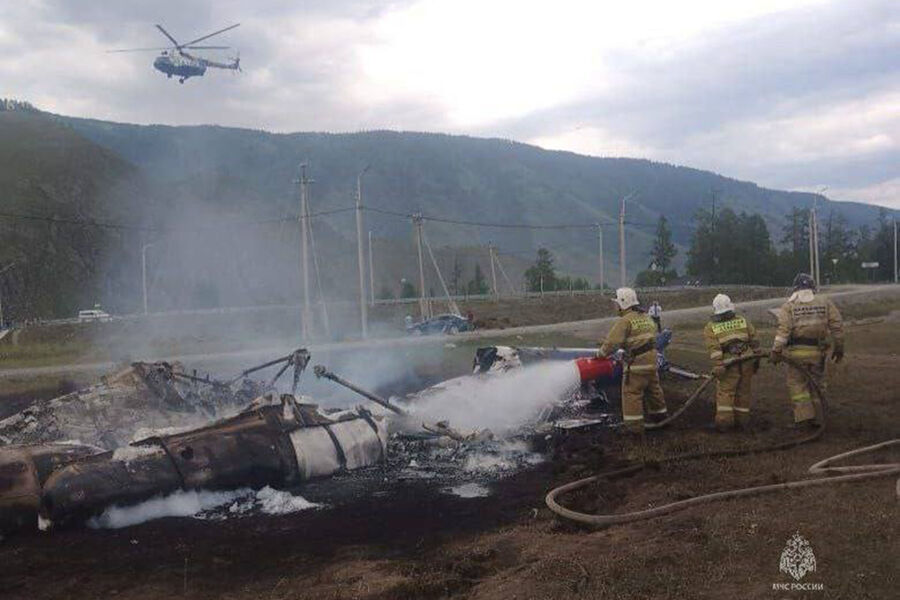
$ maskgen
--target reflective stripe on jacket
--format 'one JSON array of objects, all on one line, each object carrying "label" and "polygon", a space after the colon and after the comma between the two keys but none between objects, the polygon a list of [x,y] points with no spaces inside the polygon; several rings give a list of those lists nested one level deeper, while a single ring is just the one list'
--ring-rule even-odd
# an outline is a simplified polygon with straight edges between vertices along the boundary
[{"label": "reflective stripe on jacket", "polygon": [[652,349],[641,353],[633,358],[630,368],[633,372],[651,371],[657,369],[657,359],[655,345],[657,329],[652,319],[642,312],[632,309],[627,309],[614,324],[600,348],[599,353],[603,356],[608,356],[619,348],[623,348],[630,354],[637,349],[651,345]]},{"label": "reflective stripe on jacket", "polygon": [[722,363],[728,354],[733,356],[742,354],[759,346],[755,329],[751,323],[744,317],[735,317],[729,320],[717,322],[712,320],[705,326],[703,334],[705,343],[711,359],[716,363]]},{"label": "reflective stripe on jacket", "polygon": [[823,345],[829,335],[836,341],[843,340],[842,318],[837,308],[827,297],[816,295],[808,302],[800,302],[799,299],[784,303],[777,312],[778,325],[773,348],[779,350],[790,344],[792,339],[819,340],[819,345]]}]

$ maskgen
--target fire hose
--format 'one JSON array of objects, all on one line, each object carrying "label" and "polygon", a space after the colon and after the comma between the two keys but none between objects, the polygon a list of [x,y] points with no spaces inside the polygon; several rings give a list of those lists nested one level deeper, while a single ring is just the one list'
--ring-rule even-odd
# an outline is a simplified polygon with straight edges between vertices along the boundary
[{"label": "fire hose", "polygon": [[[647,467],[648,463],[644,462],[584,478],[553,489],[545,497],[546,506],[559,517],[585,524],[602,527],[653,518],[698,505],[731,498],[749,496],[785,490],[888,477],[897,475],[896,495],[900,500],[900,462],[847,466],[832,466],[834,462],[900,444],[900,439],[893,439],[832,456],[815,463],[807,470],[810,475],[831,475],[820,479],[810,479],[716,492],[670,503],[649,509],[619,514],[598,515],[579,512],[560,505],[557,499],[563,495],[602,480],[609,480],[638,472]],[[803,366],[789,357],[782,357],[787,364],[803,373],[820,402],[822,425],[812,434],[800,439],[767,446],[675,455],[663,458],[655,463],[669,463],[685,460],[726,456],[736,456],[783,450],[816,440],[823,434],[825,419],[825,395],[815,380]],[[665,426],[677,418],[698,398],[713,379],[708,376],[677,412],[665,420],[646,427],[655,429]],[[763,355],[754,354],[732,360],[730,364],[760,359]]]}]

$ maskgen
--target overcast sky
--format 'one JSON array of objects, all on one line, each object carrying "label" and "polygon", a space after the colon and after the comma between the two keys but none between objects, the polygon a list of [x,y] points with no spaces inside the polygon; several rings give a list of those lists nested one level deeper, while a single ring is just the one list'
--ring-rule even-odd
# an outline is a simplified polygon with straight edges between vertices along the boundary
[{"label": "overcast sky", "polygon": [[[642,157],[706,169],[775,188],[817,190],[828,185],[827,196],[900,207],[900,0],[708,0],[650,1],[406,0],[387,2],[355,0],[2,0],[0,7],[0,96],[29,100],[42,109],[64,114],[138,123],[194,124],[211,123],[276,131],[394,129],[458,133],[505,138],[593,155]],[[181,85],[152,69],[153,54],[106,54],[107,49],[166,45],[153,23],[162,23],[177,39],[185,41],[239,21],[242,26],[210,41],[235,47],[218,55],[225,59],[240,51],[244,73],[214,71]]]}]

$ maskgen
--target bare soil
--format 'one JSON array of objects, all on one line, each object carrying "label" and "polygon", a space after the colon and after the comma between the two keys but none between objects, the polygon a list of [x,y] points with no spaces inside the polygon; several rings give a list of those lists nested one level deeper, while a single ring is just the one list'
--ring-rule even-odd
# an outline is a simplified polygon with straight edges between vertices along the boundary
[{"label": "bare soil", "polygon": [[[896,598],[900,583],[900,508],[891,479],[800,490],[710,504],[651,520],[594,531],[557,520],[543,505],[544,493],[554,486],[635,460],[686,452],[779,442],[804,433],[793,430],[784,382],[784,368],[765,365],[755,380],[754,433],[714,434],[704,429],[714,414],[709,395],[670,428],[637,442],[606,431],[566,442],[549,455],[549,462],[494,484],[491,497],[464,499],[444,494],[425,483],[387,483],[376,489],[347,487],[338,497],[321,488],[303,492],[310,500],[327,500],[332,508],[276,517],[260,516],[216,522],[182,519],[165,519],[115,531],[72,530],[9,538],[0,542],[0,589],[4,598],[342,598],[467,598],[471,599],[548,598]],[[848,327],[848,359],[830,369],[828,428],[822,440],[788,451],[725,459],[705,459],[647,469],[631,477],[598,485],[563,501],[584,511],[625,512],[714,491],[806,478],[806,468],[821,458],[897,436],[900,426],[900,322],[858,310],[861,321]],[[823,592],[775,592],[772,584],[793,581],[777,567],[786,542],[797,531],[811,543],[818,567],[802,581],[824,584]],[[697,328],[676,331],[678,345],[669,358],[700,369],[707,367]],[[691,389],[684,384],[664,383],[671,408],[679,406]],[[764,343],[771,342],[772,329],[763,327]],[[900,460],[896,452],[871,459]]]}]

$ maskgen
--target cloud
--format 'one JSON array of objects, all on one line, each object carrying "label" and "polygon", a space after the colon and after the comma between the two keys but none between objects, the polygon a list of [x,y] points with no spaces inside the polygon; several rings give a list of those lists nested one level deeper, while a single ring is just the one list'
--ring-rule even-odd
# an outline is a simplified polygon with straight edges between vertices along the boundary
[{"label": "cloud", "polygon": [[871,203],[889,207],[900,210],[900,177],[896,177],[888,180],[857,188],[840,188],[830,189],[827,191],[828,195],[841,200]]},{"label": "cloud", "polygon": [[[639,156],[713,170],[771,186],[794,188],[817,185],[860,192],[860,198],[884,198],[860,191],[899,178],[900,13],[894,0],[686,0],[682,2],[557,0],[552,6],[508,0],[305,1],[165,0],[126,3],[113,0],[23,0],[0,7],[0,95],[27,99],[48,111],[140,123],[211,123],[279,131],[310,130],[347,131],[382,128],[499,136],[588,154]],[[215,39],[241,52],[244,74],[216,71],[180,86],[152,69],[153,54],[106,54],[112,48],[155,46],[165,42],[152,25],[159,22],[181,41],[240,21],[241,27]]]}]

